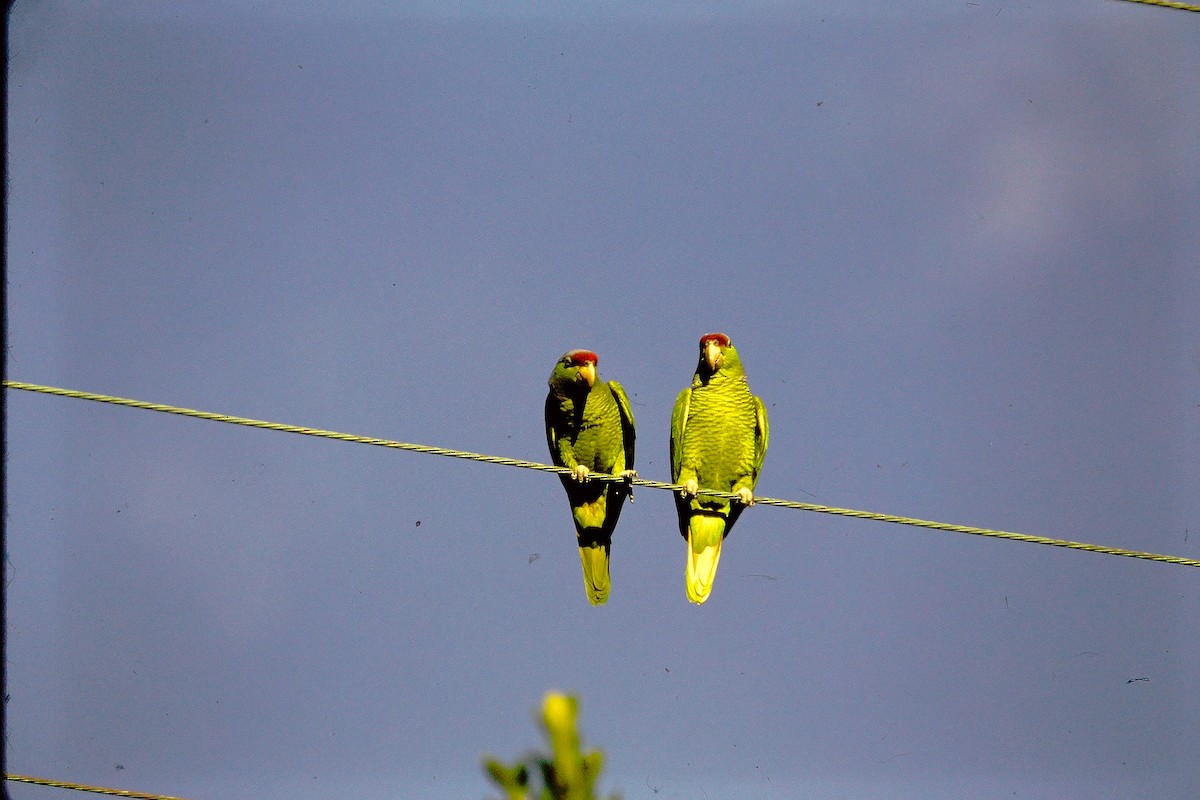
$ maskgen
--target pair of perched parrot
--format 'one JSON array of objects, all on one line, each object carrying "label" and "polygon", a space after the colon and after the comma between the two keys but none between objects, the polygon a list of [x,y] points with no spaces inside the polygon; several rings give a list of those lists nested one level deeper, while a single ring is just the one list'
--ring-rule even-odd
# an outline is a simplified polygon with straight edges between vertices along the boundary
[{"label": "pair of perched parrot", "polygon": [[[746,506],[752,505],[769,437],[767,415],[761,399],[751,394],[738,353],[727,334],[709,333],[700,338],[698,364],[690,387],[680,393],[673,409],[670,443],[671,479],[683,488],[675,498],[681,535],[687,540],[686,588],[689,601],[698,604],[705,602],[711,594],[723,541]],[[599,380],[597,354],[587,350],[570,350],[560,358],[551,374],[545,412],[547,442],[553,463],[572,472],[560,476],[572,510],[587,596],[592,605],[605,604],[610,592],[609,560],[612,537],[634,476],[635,422],[627,395],[619,382]],[[736,494],[738,501],[698,494],[701,488]],[[625,478],[626,482],[588,481],[593,472]]]}]

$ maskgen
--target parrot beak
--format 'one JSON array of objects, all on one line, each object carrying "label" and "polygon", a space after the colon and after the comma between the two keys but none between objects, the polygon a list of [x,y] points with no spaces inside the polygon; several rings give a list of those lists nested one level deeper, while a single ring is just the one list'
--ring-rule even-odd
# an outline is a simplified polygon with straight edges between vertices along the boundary
[{"label": "parrot beak", "polygon": [[702,355],[711,372],[717,371],[720,365],[722,357],[722,351],[720,346],[715,340],[709,340],[704,343]]},{"label": "parrot beak", "polygon": [[597,376],[596,367],[595,363],[590,362],[582,365],[579,370],[580,375],[588,385],[589,389],[595,384]]}]

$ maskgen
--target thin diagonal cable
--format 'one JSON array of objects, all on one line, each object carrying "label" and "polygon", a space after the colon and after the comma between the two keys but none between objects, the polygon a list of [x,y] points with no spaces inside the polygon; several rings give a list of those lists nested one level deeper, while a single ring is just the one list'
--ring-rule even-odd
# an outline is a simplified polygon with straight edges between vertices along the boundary
[{"label": "thin diagonal cable", "polygon": [[185,800],[180,797],[87,785],[31,776],[5,773],[5,780],[46,786],[55,788],[66,789],[127,798],[137,798],[141,800]]},{"label": "thin diagonal cable", "polygon": [[[452,449],[397,441],[230,415],[75,390],[4,380],[4,387],[93,401],[252,427],[404,450],[563,474],[572,474],[570,469],[534,462]],[[622,480],[617,478],[596,474],[596,480]]]},{"label": "thin diagonal cable", "polygon": [[1172,9],[1195,12],[1200,12],[1200,6],[1190,4],[1181,2],[1176,2],[1173,0],[1123,0],[1126,2],[1130,2],[1162,7]]},{"label": "thin diagonal cable", "polygon": [[[247,426],[438,455],[567,475],[572,474],[570,469],[535,462],[438,447],[409,443],[222,414],[81,391],[6,380],[3,385],[8,388],[94,401]],[[1086,543],[1028,534],[926,520],[917,518],[758,496],[754,503],[765,505],[878,521],[942,531],[982,536],[1194,567],[1200,567],[1200,560]],[[682,485],[637,478],[630,479],[593,472],[589,479],[607,482],[626,482],[631,485],[677,492],[683,489]],[[706,489],[700,489],[698,494],[729,500],[738,500],[737,494]]]}]

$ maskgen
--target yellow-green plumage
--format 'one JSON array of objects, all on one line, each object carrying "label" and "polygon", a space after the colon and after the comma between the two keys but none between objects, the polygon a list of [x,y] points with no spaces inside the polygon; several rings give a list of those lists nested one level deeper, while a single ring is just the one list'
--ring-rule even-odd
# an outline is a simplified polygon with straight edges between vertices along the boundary
[{"label": "yellow-green plumage", "polygon": [[[769,430],[766,411],[761,400],[751,394],[738,353],[725,334],[708,334],[700,340],[701,356],[691,387],[680,393],[672,414],[671,457],[673,482],[687,486],[741,494],[751,503],[768,444]],[[747,504],[693,494],[686,490],[675,497],[681,534],[688,540],[686,580],[688,599],[701,604],[709,597],[719,561],[722,543]]]},{"label": "yellow-green plumage", "polygon": [[558,361],[550,377],[545,409],[547,442],[553,464],[573,470],[573,474],[560,476],[572,510],[587,596],[592,605],[605,604],[610,592],[609,562],[612,537],[626,498],[631,494],[626,483],[589,481],[586,477],[593,472],[619,476],[633,476],[635,430],[633,414],[626,394],[619,383],[601,381],[596,372],[597,356],[590,351],[571,350]]}]

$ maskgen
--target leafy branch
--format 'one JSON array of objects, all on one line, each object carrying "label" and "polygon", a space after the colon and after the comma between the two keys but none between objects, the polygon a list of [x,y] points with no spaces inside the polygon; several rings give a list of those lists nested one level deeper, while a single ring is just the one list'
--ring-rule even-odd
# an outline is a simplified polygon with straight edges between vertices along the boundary
[{"label": "leafy branch", "polygon": [[[486,755],[483,760],[484,769],[496,786],[505,793],[505,800],[606,800],[596,795],[595,786],[603,766],[603,754],[599,749],[583,752],[577,726],[580,701],[574,696],[551,692],[546,694],[543,704],[541,721],[551,752],[533,752],[510,765]],[[619,796],[613,794],[607,800],[619,800]]]}]

